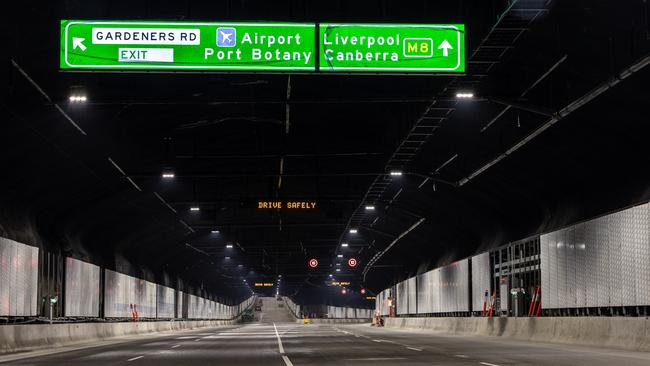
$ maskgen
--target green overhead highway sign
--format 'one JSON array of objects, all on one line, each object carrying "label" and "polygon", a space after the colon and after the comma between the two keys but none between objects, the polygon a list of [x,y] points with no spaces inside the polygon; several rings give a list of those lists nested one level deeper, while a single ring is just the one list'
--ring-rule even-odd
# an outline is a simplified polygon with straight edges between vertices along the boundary
[{"label": "green overhead highway sign", "polygon": [[428,24],[336,24],[319,23],[319,71],[326,72],[413,72],[436,73],[457,73],[465,71],[464,24]]},{"label": "green overhead highway sign", "polygon": [[302,23],[227,23],[136,21],[93,21],[61,20],[61,46],[60,69],[166,70],[281,71],[315,71],[315,25]]},{"label": "green overhead highway sign", "polygon": [[64,70],[127,70],[158,71],[162,70],[235,71],[323,72],[430,73],[461,73],[465,71],[464,25],[458,24],[439,25],[407,24],[340,24],[237,22],[213,23],[197,22],[133,21],[101,21],[61,20],[60,68]]}]

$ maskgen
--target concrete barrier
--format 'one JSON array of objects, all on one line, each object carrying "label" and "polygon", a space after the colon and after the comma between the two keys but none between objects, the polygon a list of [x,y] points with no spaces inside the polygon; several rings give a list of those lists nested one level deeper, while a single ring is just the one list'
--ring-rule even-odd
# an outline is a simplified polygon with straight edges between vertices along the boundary
[{"label": "concrete barrier", "polygon": [[386,318],[385,325],[389,328],[414,329],[427,330],[440,333],[498,337],[527,341],[582,345],[644,351],[650,351],[650,320],[646,318],[588,317],[492,318],[469,317],[465,318],[415,318],[401,317],[399,318]]},{"label": "concrete barrier", "polygon": [[205,320],[203,321],[172,321],[138,322],[92,323],[33,324],[19,325],[8,325],[0,326],[0,354],[4,353],[67,345],[111,339],[116,337],[170,331],[177,331],[208,327],[217,327],[235,324],[236,320]]}]

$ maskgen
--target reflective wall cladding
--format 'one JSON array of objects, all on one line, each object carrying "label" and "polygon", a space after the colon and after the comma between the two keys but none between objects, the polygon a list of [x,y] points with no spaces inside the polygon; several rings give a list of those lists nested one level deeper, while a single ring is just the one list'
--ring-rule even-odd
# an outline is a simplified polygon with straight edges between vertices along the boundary
[{"label": "reflective wall cladding", "polygon": [[417,311],[417,279],[416,277],[412,277],[407,280],[409,292],[408,290],[408,313],[411,314],[415,314]]},{"label": "reflective wall cladding", "polygon": [[0,316],[37,316],[37,310],[38,252],[38,248],[22,244],[12,240],[4,238],[0,238]]},{"label": "reflective wall cladding", "polygon": [[[407,281],[403,281],[398,283],[396,287],[396,313],[399,315],[404,314],[408,314],[409,282]],[[415,289],[412,290],[415,291]]]},{"label": "reflective wall cladding", "polygon": [[472,307],[471,311],[482,311],[486,298],[486,292],[488,297],[490,294],[490,273],[491,275],[490,266],[490,259],[489,252],[485,252],[478,255],[471,257],[471,271]]},{"label": "reflective wall cladding", "polygon": [[105,294],[104,305],[105,317],[131,317],[134,305],[140,318],[156,318],[156,284],[116,272],[109,270],[105,270]]},{"label": "reflective wall cladding", "polygon": [[327,306],[327,318],[346,319],[368,319],[372,317],[373,309],[366,309],[346,307]]},{"label": "reflective wall cladding", "polygon": [[161,285],[157,285],[156,308],[156,318],[174,318],[175,316],[174,312],[175,308],[175,290],[171,288]]},{"label": "reflective wall cladding", "polygon": [[68,257],[66,258],[65,277],[65,289],[64,312],[65,316],[72,317],[99,317],[99,311],[100,272],[100,267],[92,264]]},{"label": "reflective wall cladding", "polygon": [[541,235],[542,307],[546,309],[591,307],[650,306],[650,204],[644,204],[553,232]]},{"label": "reflective wall cladding", "polygon": [[390,291],[389,289],[385,289],[378,294],[376,298],[376,310],[378,310],[380,314],[380,315],[384,316],[389,314],[388,303],[388,299],[390,296]]},{"label": "reflective wall cladding", "polygon": [[456,312],[470,311],[469,296],[469,260],[465,259],[424,273],[401,282],[397,284],[397,314],[416,314]]}]

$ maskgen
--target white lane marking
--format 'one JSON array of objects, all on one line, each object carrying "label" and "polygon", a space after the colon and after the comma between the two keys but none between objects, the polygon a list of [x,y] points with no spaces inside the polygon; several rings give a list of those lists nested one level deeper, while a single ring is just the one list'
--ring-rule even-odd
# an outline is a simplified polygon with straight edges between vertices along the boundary
[{"label": "white lane marking", "polygon": [[282,355],[282,359],[283,359],[285,364],[288,366],[293,366],[293,364],[292,364],[290,359],[288,359],[290,358],[284,355]]},{"label": "white lane marking", "polygon": [[484,362],[480,362],[478,363],[486,366],[501,366],[499,365],[490,363]]},{"label": "white lane marking", "polygon": [[464,358],[468,358],[470,357],[466,355],[458,354],[459,355],[455,355],[455,357]]},{"label": "white lane marking", "polygon": [[422,349],[413,347],[405,347],[408,349],[416,351],[422,351]]},{"label": "white lane marking", "polygon": [[196,342],[201,340],[201,338],[198,338],[194,340]]},{"label": "white lane marking", "polygon": [[290,360],[286,355],[282,355],[282,357],[286,365],[287,366],[293,366],[292,362]]},{"label": "white lane marking", "polygon": [[273,324],[275,331],[276,336],[278,341],[279,350],[280,354],[284,354],[285,353],[284,350],[281,339],[276,326],[274,322]]},{"label": "white lane marking", "polygon": [[177,348],[181,346],[179,345],[175,345],[170,348]]},{"label": "white lane marking", "polygon": [[129,362],[137,360],[144,357],[145,356],[136,356],[138,357],[134,357],[127,360]]},{"label": "white lane marking", "polygon": [[375,339],[371,340],[374,342],[380,343],[383,341],[381,340]]},{"label": "white lane marking", "polygon": [[369,336],[361,335],[359,336],[367,339],[371,339],[370,338]]}]

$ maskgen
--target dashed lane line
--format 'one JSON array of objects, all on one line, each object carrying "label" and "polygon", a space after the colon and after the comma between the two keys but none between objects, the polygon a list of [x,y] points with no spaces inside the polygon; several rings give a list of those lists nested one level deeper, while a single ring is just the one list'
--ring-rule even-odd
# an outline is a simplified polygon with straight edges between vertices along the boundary
[{"label": "dashed lane line", "polygon": [[501,366],[496,364],[484,362],[479,362],[479,364],[487,366]]},{"label": "dashed lane line", "polygon": [[405,347],[408,349],[416,351],[422,351],[422,349],[413,347]]},{"label": "dashed lane line", "polygon": [[457,354],[456,356],[455,354],[455,357],[464,358],[469,358],[469,356],[461,354]]},{"label": "dashed lane line", "polygon": [[142,358],[145,357],[141,355],[141,356],[134,357],[127,360],[129,362],[137,360]]},{"label": "dashed lane line", "polygon": [[285,354],[280,335],[276,326],[274,322],[273,325],[278,342],[279,351],[286,366],[293,366],[292,362],[291,361]]},{"label": "dashed lane line", "polygon": [[177,348],[181,346],[178,344],[171,347],[172,348]]}]

